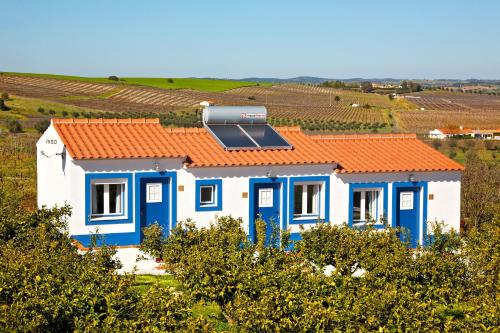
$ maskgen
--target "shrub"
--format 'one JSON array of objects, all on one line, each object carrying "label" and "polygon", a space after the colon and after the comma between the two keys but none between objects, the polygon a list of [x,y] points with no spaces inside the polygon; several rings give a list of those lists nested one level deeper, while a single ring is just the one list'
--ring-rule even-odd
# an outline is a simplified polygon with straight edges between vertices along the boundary
[{"label": "shrub", "polygon": [[174,80],[172,78],[168,78],[167,81],[169,83],[174,83]]},{"label": "shrub", "polygon": [[448,156],[452,159],[454,159],[455,158],[457,154],[455,150],[450,150],[448,154]]},{"label": "shrub", "polygon": [[[295,243],[293,249],[289,248],[288,233],[273,229],[272,241],[266,242],[266,223],[258,219],[254,227],[257,235],[256,244],[249,243],[240,221],[227,217],[222,217],[207,229],[196,229],[191,221],[173,230],[170,239],[161,238],[149,243],[156,252],[160,248],[166,265],[195,299],[201,299],[219,304],[226,318],[241,331],[290,332],[325,331],[459,331],[490,330],[497,326],[496,279],[498,271],[498,241],[491,235],[500,232],[499,227],[489,229],[486,234],[475,233],[473,238],[465,242],[454,232],[444,233],[439,222],[428,226],[433,239],[429,247],[413,251],[400,241],[398,229],[375,230],[369,225],[362,229],[356,229],[322,223],[302,232],[302,240]],[[325,267],[331,267],[331,275],[324,274]],[[151,233],[156,237],[162,234],[157,230]]]},{"label": "shrub", "polygon": [[42,120],[38,122],[33,127],[41,134],[45,132],[50,125],[50,121],[48,120]]},{"label": "shrub", "polygon": [[440,150],[439,149],[442,145],[442,143],[440,139],[435,139],[432,141],[432,145],[436,150]]},{"label": "shrub", "polygon": [[250,96],[249,95],[248,100],[256,100],[256,97],[254,96]]},{"label": "shrub", "polygon": [[55,115],[56,113],[57,112],[52,109],[51,109],[47,112],[51,115]]},{"label": "shrub", "polygon": [[98,249],[92,249],[80,254],[65,232],[66,219],[70,211],[69,207],[46,209],[29,212],[22,210],[19,206],[19,198],[16,192],[0,187],[0,243],[2,247],[0,254],[0,331],[5,332],[149,332],[180,331],[210,331],[214,329],[202,318],[193,318],[191,310],[191,299],[183,294],[168,289],[153,287],[141,297],[133,287],[134,275],[118,275],[114,272],[120,265],[113,259],[114,249],[105,246]]},{"label": "shrub", "polygon": [[44,114],[45,113],[45,109],[43,107],[39,107],[37,110],[38,112]]},{"label": "shrub", "polygon": [[3,92],[1,95],[0,99],[5,101],[6,100],[10,99],[9,98],[9,94],[7,92]]},{"label": "shrub", "polygon": [[7,127],[10,133],[21,133],[22,131],[22,126],[20,122],[16,120],[10,119],[7,122]]},{"label": "shrub", "polygon": [[71,115],[75,118],[76,118],[80,117],[80,113],[75,111],[76,112],[72,112]]},{"label": "shrub", "polygon": [[108,79],[108,80],[115,81],[119,81],[119,78],[117,76],[111,75],[113,76],[109,76]]},{"label": "shrub", "polygon": [[68,112],[66,111],[62,111],[61,113],[63,117],[67,117],[68,116]]},{"label": "shrub", "polygon": [[4,100],[2,99],[0,99],[0,110],[3,111],[9,111],[10,109],[11,108],[6,105]]}]

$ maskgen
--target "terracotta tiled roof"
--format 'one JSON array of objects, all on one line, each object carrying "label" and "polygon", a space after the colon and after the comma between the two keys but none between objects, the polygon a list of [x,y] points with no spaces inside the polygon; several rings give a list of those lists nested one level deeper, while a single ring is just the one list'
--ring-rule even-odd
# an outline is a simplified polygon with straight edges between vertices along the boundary
[{"label": "terracotta tiled roof", "polygon": [[415,135],[354,135],[312,136],[305,135],[298,127],[284,127],[276,129],[292,144],[293,149],[245,150],[224,150],[204,128],[163,128],[157,119],[53,119],[53,125],[63,141],[70,156],[75,159],[161,158],[184,158],[188,167],[245,166],[307,164],[333,164],[338,163],[340,172],[382,172],[463,170],[462,166],[418,140]]},{"label": "terracotta tiled roof", "polygon": [[395,172],[434,171],[455,171],[463,170],[463,166],[437,151],[416,138],[414,134],[371,134],[367,135],[346,135],[312,136],[313,140],[321,144],[323,154],[334,156],[339,163],[339,173]]},{"label": "terracotta tiled roof", "polygon": [[199,128],[163,128],[157,119],[54,119],[53,123],[56,130],[65,144],[69,155],[75,159],[106,159],[129,158],[172,158],[185,157],[189,167],[228,166],[281,165],[292,164],[332,164],[335,162],[327,156],[317,153],[321,149],[310,137],[301,132],[298,127],[277,128],[295,148],[288,150],[245,150],[225,151],[205,129]]},{"label": "terracotta tiled roof", "polygon": [[163,135],[165,131],[157,119],[54,119],[52,121],[56,130],[64,143],[70,156],[75,159],[105,159],[128,158],[160,158],[164,157],[173,158],[185,157],[186,153],[171,137]]}]

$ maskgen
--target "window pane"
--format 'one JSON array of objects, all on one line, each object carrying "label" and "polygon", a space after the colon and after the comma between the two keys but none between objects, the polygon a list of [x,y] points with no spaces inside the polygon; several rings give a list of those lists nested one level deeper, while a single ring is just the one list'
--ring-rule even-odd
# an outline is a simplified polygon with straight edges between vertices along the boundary
[{"label": "window pane", "polygon": [[301,215],[302,213],[302,204],[303,206],[302,198],[303,186],[301,185],[295,185],[294,188],[294,214],[297,215]]},{"label": "window pane", "polygon": [[307,185],[307,214],[317,214],[317,199],[318,185]]},{"label": "window pane", "polygon": [[95,184],[97,185],[92,185],[92,214],[104,214],[104,185],[102,184]]},{"label": "window pane", "polygon": [[353,195],[353,211],[352,213],[354,222],[355,221],[359,221],[361,218],[361,196],[362,192],[354,192]]},{"label": "window pane", "polygon": [[368,191],[366,192],[365,193],[365,215],[364,219],[365,221],[369,221],[373,219],[374,218],[374,214],[372,212],[372,207],[374,206],[372,200],[373,202],[373,196],[374,192],[372,191]]},{"label": "window pane", "polygon": [[213,197],[214,187],[215,186],[201,186],[200,189],[200,202],[206,204],[210,204],[214,203]]},{"label": "window pane", "polygon": [[121,198],[122,188],[123,184],[109,184],[109,212],[110,214],[114,214],[121,213]]}]

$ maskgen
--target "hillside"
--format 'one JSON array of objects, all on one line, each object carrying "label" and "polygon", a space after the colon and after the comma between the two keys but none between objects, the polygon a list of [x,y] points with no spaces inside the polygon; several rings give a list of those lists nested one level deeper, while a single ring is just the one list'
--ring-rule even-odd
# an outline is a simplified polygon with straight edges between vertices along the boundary
[{"label": "hillside", "polygon": [[[197,78],[155,78],[133,77],[119,77],[117,81],[102,77],[90,77],[72,76],[52,74],[23,73],[9,72],[4,72],[3,75],[12,76],[38,78],[52,79],[73,81],[98,84],[131,85],[139,85],[149,87],[168,89],[191,89],[200,91],[215,92],[219,92],[245,86],[256,86],[260,84],[259,82],[251,82],[219,79]],[[268,85],[268,83],[261,83],[264,85]]]}]

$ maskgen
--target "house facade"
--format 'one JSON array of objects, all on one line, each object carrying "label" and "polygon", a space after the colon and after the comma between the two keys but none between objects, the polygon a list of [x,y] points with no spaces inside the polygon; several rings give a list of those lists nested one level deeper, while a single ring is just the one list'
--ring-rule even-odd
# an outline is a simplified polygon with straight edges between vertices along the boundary
[{"label": "house facade", "polygon": [[[142,228],[156,222],[162,226],[166,237],[180,221],[192,219],[198,227],[206,227],[219,216],[229,215],[241,219],[250,239],[255,240],[255,218],[260,217],[290,231],[292,240],[300,240],[300,224],[306,229],[322,221],[356,227],[372,222],[377,229],[387,225],[407,228],[411,246],[424,243],[428,221],[444,222],[447,228],[460,229],[460,183],[462,166],[418,140],[415,135],[356,135],[308,136],[298,128],[278,128],[276,134],[290,146],[269,148],[265,146],[272,128],[260,136],[256,125],[237,125],[258,147],[250,149],[239,147],[231,149],[224,145],[226,138],[213,127],[185,129],[163,128],[157,119],[53,119],[50,126],[37,143],[38,203],[39,207],[69,204],[73,209],[68,224],[70,236],[85,246],[89,245],[93,234],[99,232],[107,244],[119,246],[138,246],[142,239]],[[253,114],[244,109],[236,111],[250,118]]]}]

